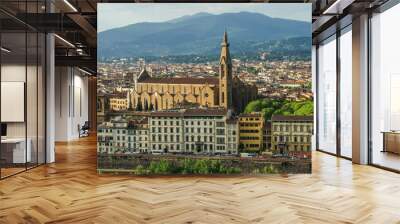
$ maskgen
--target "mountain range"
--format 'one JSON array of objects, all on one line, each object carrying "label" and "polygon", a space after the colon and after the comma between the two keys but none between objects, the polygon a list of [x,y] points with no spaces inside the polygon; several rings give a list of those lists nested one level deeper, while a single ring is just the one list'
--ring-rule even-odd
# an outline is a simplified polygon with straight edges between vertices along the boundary
[{"label": "mountain range", "polygon": [[184,55],[199,55],[218,54],[224,30],[227,30],[232,53],[257,52],[260,48],[274,50],[273,45],[283,43],[287,40],[293,39],[295,41],[290,41],[291,49],[298,50],[307,49],[311,44],[311,23],[293,20],[274,18],[259,13],[245,12],[239,12],[237,13],[225,13],[216,15],[207,13],[200,13],[192,15],[188,15],[164,22],[144,22],[104,31],[98,33],[98,56],[107,58],[112,57],[155,56]]}]

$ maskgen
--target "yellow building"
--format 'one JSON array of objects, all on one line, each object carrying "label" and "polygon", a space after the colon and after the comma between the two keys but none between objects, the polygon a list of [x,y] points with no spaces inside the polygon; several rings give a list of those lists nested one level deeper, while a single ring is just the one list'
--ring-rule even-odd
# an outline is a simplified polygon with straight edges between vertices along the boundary
[{"label": "yellow building", "polygon": [[260,151],[264,150],[263,145],[263,131],[265,122],[262,113],[252,112],[254,113],[242,114],[239,117],[239,148],[241,151],[245,151],[249,152],[254,151]]},{"label": "yellow building", "polygon": [[109,105],[111,110],[114,111],[122,111],[127,110],[129,105],[128,98],[126,96],[120,95],[122,96],[113,96],[109,98]]},{"label": "yellow building", "polygon": [[221,48],[219,72],[219,77],[214,77],[198,78],[192,77],[168,78],[152,77],[144,68],[138,76],[134,78],[135,85],[130,95],[131,107],[137,110],[149,110],[149,108],[156,110],[163,110],[177,108],[184,105],[189,105],[211,107],[222,107],[226,109],[231,109],[237,112],[241,112],[250,100],[254,100],[257,95],[257,89],[254,85],[250,85],[243,82],[236,76],[232,75],[232,64],[229,49],[228,37],[225,31]]}]

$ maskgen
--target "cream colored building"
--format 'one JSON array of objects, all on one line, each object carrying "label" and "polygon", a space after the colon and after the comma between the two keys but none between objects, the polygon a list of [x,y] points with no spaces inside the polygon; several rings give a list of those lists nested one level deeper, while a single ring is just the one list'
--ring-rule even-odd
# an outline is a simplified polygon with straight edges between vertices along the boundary
[{"label": "cream colored building", "polygon": [[238,138],[237,121],[233,119],[227,119],[229,115],[225,109],[219,108],[199,109],[186,109],[152,112],[149,118],[150,144],[151,151],[157,153],[170,152],[181,153],[204,154],[238,154]]},{"label": "cream colored building", "polygon": [[139,121],[114,121],[101,124],[98,129],[98,152],[111,154],[118,153],[178,153],[201,154],[238,154],[238,146],[239,142],[238,133],[238,121],[234,118],[223,108],[198,108],[194,109],[183,109],[151,112],[149,116]]},{"label": "cream colored building", "polygon": [[102,124],[98,126],[97,135],[97,140],[98,152],[101,153],[113,154],[118,152],[121,153],[125,152],[128,148],[127,137],[128,131],[128,126],[127,122],[121,121],[115,121],[111,122],[107,122]]},{"label": "cream colored building", "polygon": [[97,136],[98,142],[97,140],[98,153],[115,154],[144,153],[148,151],[148,138],[149,132],[147,122],[147,117],[141,120],[128,122],[124,120],[105,122],[98,126]]},{"label": "cream colored building", "polygon": [[313,116],[291,116],[277,115],[273,115],[271,120],[272,122],[272,146],[272,150],[279,153],[298,152],[311,152],[311,143],[313,128]]}]

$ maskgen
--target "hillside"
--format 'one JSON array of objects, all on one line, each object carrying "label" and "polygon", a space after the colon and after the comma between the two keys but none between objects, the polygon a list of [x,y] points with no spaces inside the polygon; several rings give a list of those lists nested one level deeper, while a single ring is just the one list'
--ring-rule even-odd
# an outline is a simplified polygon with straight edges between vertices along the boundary
[{"label": "hillside", "polygon": [[[98,36],[98,53],[99,57],[119,57],[142,56],[196,55],[205,55],[216,54],[219,52],[221,39],[225,29],[227,29],[232,53],[255,52],[262,48],[268,49],[275,46],[265,45],[274,41],[282,41],[299,37],[304,37],[311,42],[311,23],[282,19],[273,18],[258,13],[240,12],[238,13],[228,13],[216,15],[204,13],[201,13],[190,16],[185,16],[165,22],[159,23],[141,23],[133,24],[128,26],[100,32]],[[305,42],[300,42],[299,47],[301,50],[301,46]],[[297,45],[290,50],[296,50]]]}]

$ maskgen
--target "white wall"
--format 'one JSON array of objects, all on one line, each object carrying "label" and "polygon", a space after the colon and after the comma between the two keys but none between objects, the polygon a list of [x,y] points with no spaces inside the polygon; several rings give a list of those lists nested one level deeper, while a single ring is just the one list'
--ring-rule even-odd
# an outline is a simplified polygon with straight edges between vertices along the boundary
[{"label": "white wall", "polygon": [[69,67],[56,67],[55,98],[55,141],[70,141],[79,138],[78,125],[83,125],[88,119],[88,78],[82,75],[85,75],[75,68]]}]

